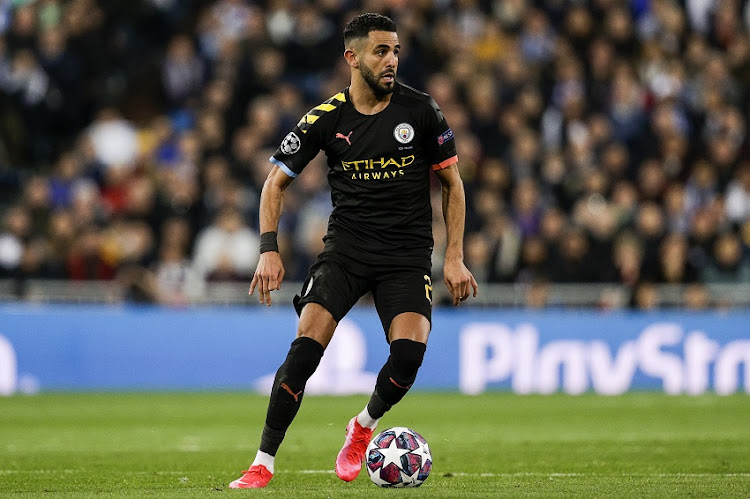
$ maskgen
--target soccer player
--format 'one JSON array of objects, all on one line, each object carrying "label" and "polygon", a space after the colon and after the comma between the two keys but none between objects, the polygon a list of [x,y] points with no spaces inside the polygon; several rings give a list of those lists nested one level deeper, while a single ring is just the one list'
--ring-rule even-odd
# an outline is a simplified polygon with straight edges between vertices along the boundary
[{"label": "soccer player", "polygon": [[300,318],[296,337],[283,364],[276,373],[258,453],[249,470],[230,484],[230,488],[264,488],[273,476],[275,455],[300,406],[307,381],[316,369],[338,323],[366,291],[371,292],[390,347],[390,356],[378,375],[372,396],[364,409],[347,423],[345,442],[335,461],[336,474],[344,481],[353,481],[360,473],[367,446],[380,418],[408,392],[422,363],[431,326],[432,285],[430,272],[432,245],[430,191],[430,170],[434,171],[442,185],[442,208],[448,236],[443,277],[456,305],[478,291],[477,283],[462,261],[465,201],[453,134],[435,101],[428,95],[396,82],[400,46],[395,23],[388,17],[367,12],[352,19],[344,29],[344,57],[351,68],[351,86],[309,111],[285,138],[270,160],[274,165],[264,185],[260,205],[261,256],[248,293],[252,294],[257,286],[261,303],[271,305],[271,291],[279,289],[285,273],[276,240],[283,191],[321,149],[327,154],[333,208],[323,251],[312,266],[294,303]]}]

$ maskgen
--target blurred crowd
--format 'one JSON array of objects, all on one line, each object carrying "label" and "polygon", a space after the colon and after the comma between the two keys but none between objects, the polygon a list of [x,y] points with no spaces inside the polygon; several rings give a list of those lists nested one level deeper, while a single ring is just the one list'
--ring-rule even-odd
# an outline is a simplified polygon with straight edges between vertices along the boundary
[{"label": "blurred crowd", "polygon": [[[746,127],[750,106],[750,2],[743,0],[391,0],[369,1],[341,0],[13,0],[0,2],[0,278],[114,279],[122,281],[134,300],[187,303],[206,281],[249,281],[258,258],[258,202],[273,150],[304,113],[348,85],[349,70],[342,58],[342,26],[356,14],[371,10],[389,15],[398,23],[401,44],[399,80],[433,95],[455,133],[467,194],[466,263],[480,283],[526,283],[539,290],[547,283],[615,283],[632,288],[634,299],[648,301],[656,284],[686,284],[688,292],[702,294],[710,283],[750,283],[750,144]],[[331,207],[324,158],[317,156],[286,194],[279,236],[289,281],[301,281],[321,247]],[[439,282],[445,238],[437,183],[434,187],[434,279]]]}]

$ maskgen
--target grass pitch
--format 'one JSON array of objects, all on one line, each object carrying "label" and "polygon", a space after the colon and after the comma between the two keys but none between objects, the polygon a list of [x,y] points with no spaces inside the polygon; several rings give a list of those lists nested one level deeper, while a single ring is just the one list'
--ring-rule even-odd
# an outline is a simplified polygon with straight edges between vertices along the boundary
[{"label": "grass pitch", "polygon": [[619,397],[518,396],[497,393],[471,397],[449,394],[411,393],[381,421],[381,430],[389,426],[409,426],[423,434],[430,444],[435,462],[432,475],[420,489],[380,489],[371,483],[365,471],[352,484],[339,481],[331,471],[349,418],[366,404],[367,397],[307,397],[277,457],[276,475],[267,490],[231,491],[226,485],[248,466],[256,450],[266,407],[265,397],[241,394],[157,394],[54,394],[0,398],[0,497],[215,497],[219,496],[328,497],[445,497],[750,497],[750,396],[671,397],[658,394],[631,394]]}]

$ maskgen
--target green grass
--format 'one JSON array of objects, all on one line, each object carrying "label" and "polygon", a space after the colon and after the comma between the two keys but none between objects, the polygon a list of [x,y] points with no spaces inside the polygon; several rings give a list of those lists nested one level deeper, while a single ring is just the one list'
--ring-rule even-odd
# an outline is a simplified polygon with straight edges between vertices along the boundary
[{"label": "green grass", "polygon": [[423,434],[430,444],[435,461],[432,475],[420,489],[377,489],[364,472],[353,483],[342,483],[330,472],[348,419],[366,404],[366,397],[308,397],[277,457],[277,473],[267,490],[233,492],[226,487],[249,464],[255,452],[265,411],[266,398],[242,394],[50,394],[0,398],[0,497],[96,497],[105,496],[154,497],[270,496],[277,497],[430,497],[750,497],[750,396],[671,397],[655,394],[632,394],[620,397],[517,396],[497,393],[470,398],[454,394],[411,394],[381,421],[381,430],[389,426],[410,426]]}]

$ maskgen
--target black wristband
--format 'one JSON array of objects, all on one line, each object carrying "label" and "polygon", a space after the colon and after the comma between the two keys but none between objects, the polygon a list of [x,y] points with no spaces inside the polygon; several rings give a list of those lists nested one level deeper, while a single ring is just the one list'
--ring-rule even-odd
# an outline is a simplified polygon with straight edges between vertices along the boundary
[{"label": "black wristband", "polygon": [[277,233],[272,231],[264,233],[260,235],[260,254],[271,251],[277,252],[279,251],[277,239]]}]

